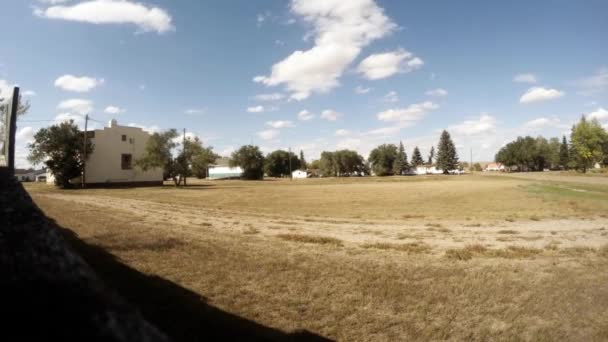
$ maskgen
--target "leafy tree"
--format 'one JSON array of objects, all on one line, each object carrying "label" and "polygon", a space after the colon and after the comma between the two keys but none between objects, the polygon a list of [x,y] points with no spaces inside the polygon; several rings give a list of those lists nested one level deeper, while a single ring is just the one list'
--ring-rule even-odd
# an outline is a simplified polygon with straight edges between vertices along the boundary
[{"label": "leafy tree", "polygon": [[424,160],[423,159],[420,151],[417,145],[415,147],[412,154],[411,164],[413,168],[417,168],[416,167],[424,164]]},{"label": "leafy tree", "polygon": [[142,157],[135,161],[135,165],[139,167],[144,171],[151,169],[159,168],[163,169],[164,179],[171,178],[177,187],[180,183],[180,175],[188,174],[187,159],[183,152],[176,158],[173,157],[172,151],[178,144],[174,141],[178,136],[178,132],[174,128],[164,132],[152,134],[147,140]]},{"label": "leafy tree", "polygon": [[263,179],[264,173],[264,157],[258,146],[250,145],[245,145],[238,150],[232,153],[229,163],[231,167],[239,167],[243,170],[242,179],[259,180]]},{"label": "leafy tree", "polygon": [[364,158],[355,151],[345,149],[333,152],[323,151],[319,163],[319,167],[323,176],[328,177],[338,177],[369,174],[369,170],[365,163]]},{"label": "leafy tree", "polygon": [[[55,177],[55,184],[63,188],[73,187],[69,180],[81,176],[84,168],[84,159],[83,134],[73,120],[50,126],[51,127],[41,129],[35,134],[33,143],[29,144],[30,153],[27,159],[34,165],[43,162]],[[90,140],[87,140],[86,151],[87,155],[91,154],[93,150],[93,145]]]},{"label": "leafy tree", "polygon": [[377,176],[389,176],[394,174],[394,170],[393,166],[398,156],[398,151],[397,147],[393,144],[382,144],[371,151],[368,159],[371,164],[372,169]]},{"label": "leafy tree", "polygon": [[304,170],[303,171],[307,170],[307,168],[308,166],[304,156],[304,154],[302,150],[300,150],[300,170]]},{"label": "leafy tree", "polygon": [[[282,150],[276,150],[266,156],[264,163],[264,169],[267,175],[271,177],[277,177],[290,176],[290,169],[295,170],[299,169],[301,165],[300,161],[297,156],[293,153]],[[291,160],[291,168],[290,165],[290,158]]]},{"label": "leafy tree", "polygon": [[444,130],[441,135],[438,147],[437,159],[436,161],[438,169],[443,169],[445,175],[451,170],[455,169],[458,165],[458,158],[456,149],[454,144],[448,132]]},{"label": "leafy tree", "polygon": [[477,162],[473,164],[472,169],[477,172],[481,172],[483,169],[480,163],[478,162]]},{"label": "leafy tree", "polygon": [[559,166],[563,169],[568,169],[568,166],[570,162],[569,150],[569,146],[567,142],[567,140],[565,136],[563,136],[561,146],[560,144],[559,157]]},{"label": "leafy tree", "polygon": [[583,115],[580,121],[572,127],[571,140],[572,150],[571,161],[574,167],[584,172],[591,167],[597,162],[603,162],[604,158],[604,145],[608,140],[608,133],[604,130],[596,119],[589,121]]},{"label": "leafy tree", "polygon": [[188,158],[191,170],[191,174],[199,178],[206,178],[208,175],[208,171],[209,165],[214,163],[218,157],[220,156],[213,152],[213,147],[203,147],[202,143],[198,137],[195,137],[193,140],[189,139],[185,141],[186,145],[185,150],[188,154]]},{"label": "leafy tree", "polygon": [[433,145],[430,150],[430,151],[427,164],[429,164],[430,166],[434,163],[433,162],[435,155],[435,150]]},{"label": "leafy tree", "polygon": [[313,160],[308,166],[312,169],[313,169],[317,170],[321,168],[320,160]]},{"label": "leafy tree", "polygon": [[400,142],[399,149],[396,158],[393,163],[393,173],[396,175],[402,175],[406,174],[410,171],[410,167],[408,161],[407,155],[405,151],[404,146],[402,142]]}]

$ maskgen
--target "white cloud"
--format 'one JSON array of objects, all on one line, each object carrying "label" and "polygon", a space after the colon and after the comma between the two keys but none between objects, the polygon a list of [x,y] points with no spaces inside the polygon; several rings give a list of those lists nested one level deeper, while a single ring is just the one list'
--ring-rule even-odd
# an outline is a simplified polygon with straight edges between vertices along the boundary
[{"label": "white cloud", "polygon": [[424,93],[428,96],[441,97],[448,95],[448,94],[447,90],[440,88],[435,88],[437,89],[433,89],[426,92]]},{"label": "white cloud", "polygon": [[280,133],[280,131],[276,129],[267,129],[269,130],[265,130],[257,132],[257,134],[261,139],[266,140],[271,140],[277,137]]},{"label": "white cloud", "polygon": [[286,128],[295,127],[295,126],[292,121],[279,120],[277,121],[270,121],[266,122],[267,125],[273,128],[277,129]]},{"label": "white cloud", "polygon": [[120,114],[126,112],[126,110],[122,108],[114,106],[107,106],[104,110],[105,113],[112,114]]},{"label": "white cloud", "polygon": [[206,111],[203,109],[190,108],[190,109],[185,110],[184,113],[188,115],[193,115],[202,114]]},{"label": "white cloud", "polygon": [[305,99],[313,93],[325,93],[339,85],[339,79],[348,65],[352,63],[364,47],[374,40],[382,38],[397,27],[384,13],[373,0],[352,0],[348,1],[338,0],[313,1],[305,0],[293,0],[291,4],[291,11],[313,26],[311,33],[315,35],[315,44],[311,49],[304,51],[297,50],[281,61],[273,65],[270,76],[256,76],[253,81],[269,86],[285,85],[286,89],[290,92],[290,99],[299,100]]},{"label": "white cloud", "polygon": [[401,122],[410,125],[420,120],[430,111],[438,109],[439,105],[429,101],[426,101],[421,103],[413,104],[405,108],[399,108],[386,110],[381,112],[377,113],[377,118],[382,121],[393,122]]},{"label": "white cloud", "polygon": [[545,101],[555,99],[562,97],[565,93],[561,91],[554,89],[549,89],[541,87],[531,87],[525,94],[520,97],[520,102],[525,104],[529,103]]},{"label": "white cloud", "polygon": [[[184,134],[182,133],[176,137],[172,139],[172,142],[179,145],[180,144],[182,144],[184,140]],[[192,132],[186,132],[185,135],[185,139],[191,141],[192,141],[196,138],[200,138],[198,135]],[[149,133],[153,133],[154,132],[149,132],[147,129],[144,129],[144,131],[148,131]]]},{"label": "white cloud", "polygon": [[133,127],[138,127],[147,132],[151,134],[160,132],[161,131],[160,127],[155,125],[149,126],[144,125],[136,123],[130,123],[126,126]]},{"label": "white cloud", "polygon": [[589,119],[596,119],[601,121],[606,120],[608,120],[608,110],[607,110],[603,108],[599,108],[593,112],[589,113],[588,116]]},{"label": "white cloud", "polygon": [[339,112],[329,109],[322,111],[320,118],[323,119],[330,121],[336,121],[339,117],[343,116],[343,114]]},{"label": "white cloud", "polygon": [[336,149],[340,150],[343,149],[355,150],[359,150],[363,143],[362,139],[356,138],[348,138],[338,142],[336,145]]},{"label": "white cloud", "polygon": [[561,125],[561,121],[557,118],[552,118],[542,117],[540,118],[534,119],[524,123],[523,128],[527,130],[533,130],[531,131],[552,127],[560,127]]},{"label": "white cloud", "polygon": [[579,93],[585,96],[590,96],[594,95],[608,91],[608,68],[604,67],[596,71],[594,75],[584,78],[578,80],[573,83],[580,89]]},{"label": "white cloud", "polygon": [[89,114],[93,109],[93,104],[90,100],[80,99],[68,99],[70,100],[65,100],[59,103],[57,107],[58,109],[80,114],[84,115],[85,114]]},{"label": "white cloud", "polygon": [[278,101],[284,98],[284,95],[280,93],[270,93],[268,94],[261,94],[254,96],[254,99],[258,101]]},{"label": "white cloud", "polygon": [[462,135],[467,136],[485,134],[491,133],[495,132],[496,128],[496,119],[493,117],[483,112],[478,120],[466,120],[462,123],[456,125],[448,126],[447,130],[456,135]]},{"label": "white cloud", "polygon": [[249,107],[247,108],[247,112],[254,113],[259,113],[264,111],[264,106],[259,105],[257,106]]},{"label": "white cloud", "polygon": [[342,137],[347,136],[351,134],[351,132],[345,129],[340,129],[335,132],[335,136],[339,136]]},{"label": "white cloud", "polygon": [[25,96],[30,97],[35,96],[37,95],[35,91],[31,90],[26,90],[23,92],[23,96]]},{"label": "white cloud", "polygon": [[104,83],[104,80],[85,76],[79,77],[68,74],[58,77],[54,83],[55,86],[67,91],[80,92],[87,92]]},{"label": "white cloud", "polygon": [[360,94],[365,94],[370,92],[373,88],[365,88],[361,86],[357,86],[355,89],[355,93]]},{"label": "white cloud", "polygon": [[386,102],[393,103],[399,101],[398,94],[394,91],[390,91],[390,92],[386,94],[383,98],[383,101]]},{"label": "white cloud", "polygon": [[59,113],[54,119],[54,120],[56,124],[61,123],[67,121],[73,120],[76,125],[81,126],[84,124],[84,118],[80,115],[75,114],[71,113]]},{"label": "white cloud", "polygon": [[314,114],[313,114],[306,110],[303,110],[298,113],[298,120],[302,121],[306,121],[310,120],[314,118]]},{"label": "white cloud", "polygon": [[26,142],[28,143],[33,141],[34,139],[34,130],[33,128],[28,126],[29,127],[24,127],[19,130],[16,134],[16,140],[22,142]]},{"label": "white cloud", "polygon": [[373,54],[361,61],[356,70],[368,79],[373,80],[386,78],[399,73],[406,73],[421,67],[424,63],[420,58],[416,57],[411,53],[402,49],[400,49],[390,52],[377,54]]},{"label": "white cloud", "polygon": [[37,0],[42,3],[53,4],[57,4],[67,2],[72,0]]},{"label": "white cloud", "polygon": [[171,16],[164,10],[157,7],[148,7],[142,3],[138,3],[125,0],[93,0],[80,2],[71,6],[52,6],[45,9],[35,8],[34,14],[40,17],[96,24],[132,24],[137,26],[140,32],[147,32],[154,31],[158,33],[162,33],[170,31],[174,29]]},{"label": "white cloud", "polygon": [[522,83],[537,83],[538,80],[537,79],[536,75],[531,73],[521,73],[523,74],[518,74],[513,77],[513,82]]},{"label": "white cloud", "polygon": [[382,128],[374,129],[367,132],[366,131],[366,135],[370,135],[389,136],[393,136],[400,132],[401,128],[403,128],[403,126],[399,125],[395,126],[383,127]]}]

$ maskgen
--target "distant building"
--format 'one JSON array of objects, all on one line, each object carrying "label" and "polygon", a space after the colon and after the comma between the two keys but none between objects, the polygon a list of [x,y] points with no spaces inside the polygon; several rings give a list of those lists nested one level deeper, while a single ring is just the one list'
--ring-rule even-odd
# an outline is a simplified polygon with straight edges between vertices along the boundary
[{"label": "distant building", "polygon": [[292,178],[297,179],[303,179],[308,178],[308,172],[306,171],[300,170],[296,170],[292,172]]},{"label": "distant building", "polygon": [[239,178],[242,176],[243,170],[239,167],[229,167],[229,158],[225,157],[221,158],[217,159],[215,163],[209,167],[208,174],[208,179],[224,179]]},{"label": "distant building", "polygon": [[423,166],[417,166],[414,172],[414,174],[418,175],[435,174],[443,174],[443,170],[439,169],[438,169],[434,166],[427,166],[421,165]]},{"label": "distant building", "polygon": [[[115,119],[110,121],[109,126],[102,129],[88,131],[87,136],[94,146],[93,151],[88,157],[85,168],[87,185],[99,186],[116,184],[121,185],[163,185],[163,168],[156,168],[145,171],[135,166],[135,161],[143,156],[146,143],[151,135],[138,127],[120,126]],[[46,183],[54,183],[53,175],[47,173]],[[80,177],[71,181],[75,183],[80,182]]]},{"label": "distant building", "polygon": [[26,169],[15,169],[15,173],[14,174],[16,179],[21,182],[28,182],[35,181],[37,176],[38,176],[45,173],[45,171],[41,169],[42,170]]},{"label": "distant building", "polygon": [[484,170],[485,171],[494,171],[492,172],[499,171],[505,171],[505,166],[501,163],[489,163]]}]

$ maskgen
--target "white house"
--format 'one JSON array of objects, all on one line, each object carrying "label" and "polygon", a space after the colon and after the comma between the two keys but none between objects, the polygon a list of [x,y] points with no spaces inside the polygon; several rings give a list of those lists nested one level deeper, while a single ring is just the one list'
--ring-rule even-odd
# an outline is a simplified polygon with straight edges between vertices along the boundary
[{"label": "white house", "polygon": [[30,169],[26,170],[22,169],[16,169],[15,172],[15,176],[18,181],[25,182],[35,181],[37,177],[38,176],[45,173],[45,171],[43,170],[36,170]]},{"label": "white house", "polygon": [[487,171],[505,171],[505,166],[501,163],[489,163],[484,170]]},{"label": "white house", "polygon": [[443,174],[443,170],[439,169],[438,169],[434,166],[426,166],[422,165],[424,166],[417,166],[415,171],[413,172],[417,175],[436,174]]},{"label": "white house", "polygon": [[[115,119],[110,121],[109,126],[102,129],[88,131],[87,136],[93,145],[93,151],[88,157],[85,167],[87,185],[99,186],[115,184],[132,185],[163,185],[163,168],[157,168],[144,171],[134,165],[136,160],[142,156],[150,134],[138,127],[120,126]],[[54,177],[47,173],[47,183],[54,183]],[[78,183],[81,179],[74,179],[73,182]]]},{"label": "white house", "polygon": [[[412,172],[416,175],[427,175],[438,174],[442,174],[444,173],[442,169],[438,169],[437,167],[433,166],[418,166],[414,172]],[[453,169],[455,170],[449,170],[448,173],[450,174],[454,174],[458,175],[466,173],[464,171],[457,169]]]},{"label": "white house", "polygon": [[308,172],[306,171],[300,170],[296,170],[292,172],[292,178],[295,179],[304,179],[308,177]]},{"label": "white house", "polygon": [[218,159],[215,163],[209,167],[208,174],[208,179],[223,179],[236,178],[240,178],[243,172],[243,170],[239,167],[229,167],[229,158],[223,157]]}]

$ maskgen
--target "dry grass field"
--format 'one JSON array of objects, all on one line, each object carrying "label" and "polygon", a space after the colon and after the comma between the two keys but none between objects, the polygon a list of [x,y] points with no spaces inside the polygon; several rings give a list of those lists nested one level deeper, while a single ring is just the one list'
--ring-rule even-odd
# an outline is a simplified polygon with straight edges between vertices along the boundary
[{"label": "dry grass field", "polygon": [[[63,228],[74,245],[109,284],[142,309],[143,315],[177,340],[198,340],[206,336],[200,325],[216,318],[208,309],[193,309],[200,302],[223,313],[217,325],[232,326],[226,315],[282,332],[304,330],[325,338],[339,340],[608,340],[608,177],[582,177],[563,175],[476,176],[455,176],[246,181],[194,181],[186,188],[97,189],[62,191],[34,183],[25,186],[38,205]],[[175,285],[181,292],[169,291],[167,286],[150,286],[150,279]],[[279,339],[255,328],[250,333],[262,338]],[[112,266],[105,261],[109,255],[122,266]],[[141,276],[126,275],[125,268]]]}]

